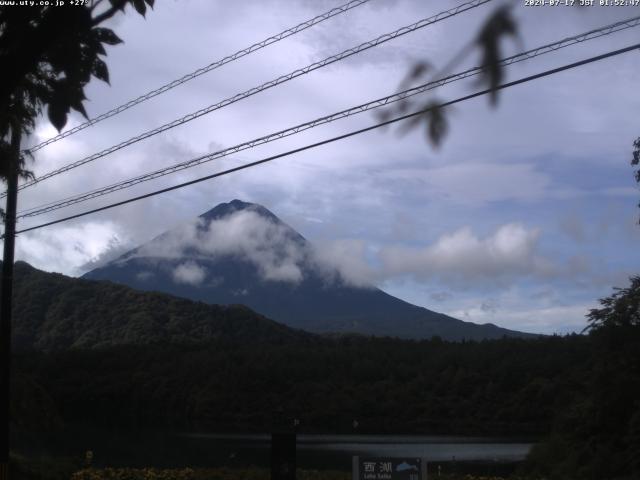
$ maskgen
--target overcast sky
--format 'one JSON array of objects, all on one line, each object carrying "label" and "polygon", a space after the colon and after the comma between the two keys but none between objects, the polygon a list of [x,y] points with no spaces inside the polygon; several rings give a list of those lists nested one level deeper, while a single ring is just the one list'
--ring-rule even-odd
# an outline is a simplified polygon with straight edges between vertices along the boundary
[{"label": "overcast sky", "polygon": [[[629,160],[638,129],[640,54],[634,52],[503,91],[494,110],[485,97],[461,103],[450,111],[450,131],[439,151],[431,148],[421,127],[401,135],[397,128],[375,131],[244,171],[77,220],[18,236],[17,257],[45,270],[80,276],[93,263],[144,242],[222,203],[235,198],[264,205],[333,258],[347,258],[361,280],[369,280],[402,299],[466,320],[543,333],[579,331],[585,326],[585,314],[616,286],[627,286],[629,276],[640,271],[638,193]],[[479,26],[500,2],[494,2],[410,34],[257,95],[21,192],[19,210],[66,197],[226,147],[395,92],[411,67],[421,60],[441,68],[472,40]],[[235,2],[196,0],[158,0],[146,20],[129,10],[110,24],[125,43],[108,49],[111,87],[96,80],[88,86],[86,108],[91,117],[251,44],[341,4],[340,0],[246,0]],[[38,175],[321,59],[461,3],[457,1],[373,0],[366,4],[201,77],[89,129],[38,151],[32,167]],[[638,14],[640,7],[528,7],[517,1],[512,9],[520,30],[519,40],[504,43],[505,56]],[[377,116],[369,112],[77,206],[20,222],[23,228],[261,158],[375,123]],[[505,77],[510,80],[638,42],[640,29],[635,28],[509,67]],[[447,100],[479,89],[472,79],[452,84],[420,99]],[[55,134],[54,128],[42,120],[31,142],[41,141]],[[480,63],[475,51],[456,67],[456,71]],[[67,129],[83,121],[73,114]]]}]

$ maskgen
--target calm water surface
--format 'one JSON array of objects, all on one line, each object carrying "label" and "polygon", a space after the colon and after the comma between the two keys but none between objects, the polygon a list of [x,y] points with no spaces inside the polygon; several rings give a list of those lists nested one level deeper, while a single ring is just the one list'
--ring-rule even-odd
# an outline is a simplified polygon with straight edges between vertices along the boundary
[{"label": "calm water surface", "polygon": [[[76,431],[67,433],[62,437],[33,437],[16,435],[13,444],[20,450],[33,454],[74,457],[82,457],[87,450],[94,451],[94,465],[99,466],[129,466],[134,467],[153,466],[166,468],[236,466],[268,466],[270,459],[270,435],[194,434],[190,433]],[[316,469],[327,468],[349,470],[352,456],[401,456],[422,457],[430,461],[515,461],[524,459],[533,443],[491,438],[440,436],[376,435],[319,435],[297,434],[297,458],[299,467]]]},{"label": "calm water surface", "polygon": [[[330,459],[333,465],[337,461],[348,466],[353,455],[368,456],[399,456],[422,457],[430,461],[468,460],[515,461],[524,459],[532,447],[532,443],[515,442],[486,438],[443,436],[359,435],[311,435],[299,434],[297,438],[297,446],[300,465],[304,463],[315,464]],[[210,441],[229,447],[236,446],[239,452],[256,452],[269,449],[270,435],[243,436],[207,434],[186,434],[190,438],[198,438],[205,442]]]}]

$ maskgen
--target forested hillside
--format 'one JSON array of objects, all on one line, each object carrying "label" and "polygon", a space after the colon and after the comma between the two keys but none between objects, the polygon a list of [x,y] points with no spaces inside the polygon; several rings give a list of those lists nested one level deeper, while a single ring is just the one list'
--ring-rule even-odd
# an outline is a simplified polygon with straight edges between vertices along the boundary
[{"label": "forested hillside", "polygon": [[591,330],[588,335],[553,336],[528,339],[505,338],[498,340],[447,342],[437,338],[418,341],[348,335],[318,336],[296,331],[270,321],[245,308],[212,306],[154,293],[144,293],[108,283],[83,281],[37,271],[25,264],[17,264],[15,342],[18,347],[12,363],[12,426],[35,433],[74,426],[246,432],[265,432],[299,418],[302,432],[354,433],[353,420],[358,422],[357,432],[528,436],[544,440],[533,451],[526,465],[530,472],[554,479],[632,478],[640,469],[640,278],[634,278],[630,287],[602,300],[602,308],[591,311]]},{"label": "forested hillside", "polygon": [[26,354],[15,357],[17,376],[30,376],[48,392],[65,422],[133,427],[168,427],[225,431],[269,431],[277,411],[281,410],[289,418],[299,418],[303,431],[351,432],[353,419],[358,420],[362,432],[503,434],[507,435],[542,434],[547,432],[556,413],[571,400],[590,363],[588,338],[576,337],[529,340],[512,339],[499,341],[451,343],[438,340],[413,342],[390,339],[341,338],[314,343],[258,344],[223,342],[195,345],[122,346],[90,350],[75,350],[50,354]]},{"label": "forested hillside", "polygon": [[185,343],[209,341],[218,338],[243,342],[296,340],[311,339],[311,335],[291,329],[266,318],[241,305],[226,306],[205,304],[154,292],[142,292],[117,284],[84,280],[40,271],[23,262],[19,262],[15,265],[13,343],[16,350],[38,350],[51,351],[72,348],[92,348],[126,344],[142,345],[162,342]]}]

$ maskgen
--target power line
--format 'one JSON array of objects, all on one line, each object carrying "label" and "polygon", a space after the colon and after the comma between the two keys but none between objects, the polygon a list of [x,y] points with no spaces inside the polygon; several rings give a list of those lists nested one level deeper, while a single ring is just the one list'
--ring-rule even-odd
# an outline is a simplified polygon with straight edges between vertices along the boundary
[{"label": "power line", "polygon": [[[213,160],[302,132],[315,127],[396,102],[452,82],[461,80],[478,74],[482,71],[482,67],[478,66],[459,73],[455,74],[344,110],[292,127],[215,152],[191,159],[177,164],[87,192],[20,211],[17,218],[31,217],[43,214],[105,195],[185,169],[194,167]],[[582,42],[614,33],[622,30],[640,25],[640,16],[638,16],[570,37],[505,58],[498,62],[502,68],[509,65],[555,51]]]},{"label": "power line", "polygon": [[369,2],[371,0],[352,0],[347,3],[326,12],[243,49],[185,75],[162,86],[127,102],[89,120],[67,131],[61,133],[49,139],[26,150],[32,153],[46,146],[76,133],[133,107],[139,104],[220,67],[226,64],[241,58],[270,45],[307,29],[326,20]]},{"label": "power line", "polygon": [[640,42],[630,46],[542,72],[500,85],[492,89],[486,89],[438,105],[438,106],[425,109],[404,115],[357,130],[298,148],[246,164],[179,184],[142,195],[70,216],[17,231],[16,234],[35,230],[120,206],[178,189],[265,163],[354,136],[417,116],[423,115],[437,108],[442,108],[488,94],[496,90],[501,90],[555,74],[564,71],[612,57],[634,50],[640,49]]},{"label": "power line", "polygon": [[237,94],[222,101],[204,108],[134,137],[94,154],[43,175],[20,185],[19,190],[36,184],[42,181],[103,157],[114,152],[148,138],[188,122],[239,101],[308,73],[384,43],[391,40],[480,6],[493,0],[471,0],[456,7],[442,12],[371,40],[320,61],[316,62],[241,93]]}]

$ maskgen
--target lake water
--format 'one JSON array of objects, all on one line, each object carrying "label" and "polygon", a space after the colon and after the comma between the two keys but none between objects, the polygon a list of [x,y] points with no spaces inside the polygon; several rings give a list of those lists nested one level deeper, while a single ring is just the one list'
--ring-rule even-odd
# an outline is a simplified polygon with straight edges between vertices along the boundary
[{"label": "lake water", "polygon": [[[376,457],[388,456],[393,457],[421,457],[431,461],[516,461],[524,459],[532,447],[532,443],[515,442],[485,438],[442,436],[362,435],[312,435],[298,434],[297,439],[297,453],[299,467],[318,468],[324,465],[341,466],[348,470],[353,455]],[[269,458],[270,435],[251,435],[186,434],[187,438],[201,440],[229,452],[232,457],[247,456],[255,458]]]},{"label": "lake water", "polygon": [[[99,466],[127,466],[136,467],[153,466],[165,468],[235,466],[268,466],[270,461],[270,435],[246,435],[149,432],[111,432],[83,430],[65,433],[64,437],[55,436],[32,438],[15,434],[13,445],[26,453],[73,457],[78,458],[88,450],[94,451],[94,465]],[[511,462],[524,459],[531,447],[531,443],[489,438],[442,436],[374,435],[319,435],[297,434],[297,463],[300,468],[349,470],[352,456],[402,456],[426,458],[428,462],[455,461],[470,461]]]}]

